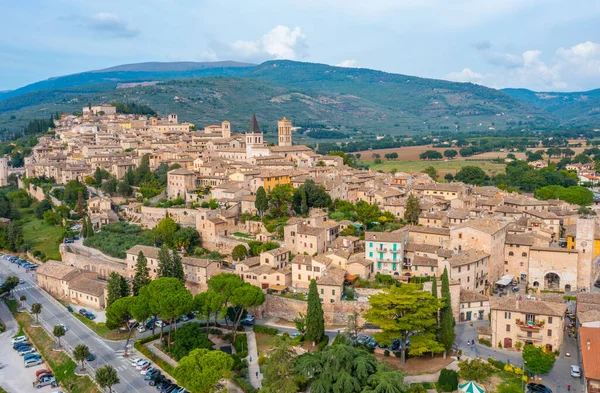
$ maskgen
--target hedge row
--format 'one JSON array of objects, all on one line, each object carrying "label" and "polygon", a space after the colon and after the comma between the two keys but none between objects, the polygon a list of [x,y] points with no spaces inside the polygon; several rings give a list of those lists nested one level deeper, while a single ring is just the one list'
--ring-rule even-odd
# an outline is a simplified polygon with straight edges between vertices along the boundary
[{"label": "hedge row", "polygon": [[159,335],[155,335],[136,341],[133,347],[157,364],[164,372],[172,376],[173,371],[174,367],[170,364],[161,358],[153,354],[148,348],[143,345],[149,342],[155,340],[161,336]]},{"label": "hedge row", "polygon": [[278,329],[264,326],[258,325],[254,325],[253,327],[253,331],[256,333],[263,333],[271,335],[277,335],[278,333]]}]

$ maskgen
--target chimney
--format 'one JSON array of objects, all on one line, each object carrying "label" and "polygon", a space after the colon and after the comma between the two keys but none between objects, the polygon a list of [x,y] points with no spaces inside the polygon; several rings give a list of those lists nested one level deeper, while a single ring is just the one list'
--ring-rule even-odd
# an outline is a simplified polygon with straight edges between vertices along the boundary
[{"label": "chimney", "polygon": [[591,348],[591,343],[589,339],[587,339],[587,350],[589,351]]}]

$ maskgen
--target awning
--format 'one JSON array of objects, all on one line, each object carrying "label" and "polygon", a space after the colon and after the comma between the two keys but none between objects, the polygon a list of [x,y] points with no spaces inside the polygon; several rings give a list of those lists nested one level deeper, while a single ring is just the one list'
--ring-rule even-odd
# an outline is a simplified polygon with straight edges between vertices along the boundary
[{"label": "awning", "polygon": [[459,389],[461,392],[468,393],[483,393],[486,391],[481,386],[476,383],[472,381],[470,381],[459,385]]},{"label": "awning", "polygon": [[512,281],[514,277],[513,275],[503,275],[496,283],[496,285],[505,286],[509,285]]},{"label": "awning", "polygon": [[268,288],[276,291],[282,291],[286,289],[287,288],[286,286],[278,285],[272,285]]}]

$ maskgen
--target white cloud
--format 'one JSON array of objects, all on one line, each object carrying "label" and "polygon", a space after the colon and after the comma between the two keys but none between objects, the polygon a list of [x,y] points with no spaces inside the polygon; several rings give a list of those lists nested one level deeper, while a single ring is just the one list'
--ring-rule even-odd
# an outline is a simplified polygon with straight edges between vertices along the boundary
[{"label": "white cloud", "polygon": [[488,86],[501,88],[506,87],[523,87],[539,91],[584,90],[590,86],[596,86],[600,84],[600,44],[589,41],[566,48],[558,48],[553,55],[544,60],[542,51],[538,49],[528,50],[520,54],[494,51],[484,44],[479,51],[487,62],[495,67],[491,72],[482,74],[467,68],[459,72],[453,72],[446,74],[446,78],[454,81],[479,83]]},{"label": "white cloud", "polygon": [[86,27],[92,30],[99,33],[116,37],[127,38],[131,38],[136,36],[140,33],[138,30],[129,26],[126,21],[122,20],[120,16],[114,13],[100,12],[90,17]]},{"label": "white cloud", "polygon": [[356,60],[352,59],[346,59],[348,60],[343,60],[336,66],[341,67],[356,68],[358,64],[358,63]]},{"label": "white cloud", "polygon": [[284,59],[295,60],[305,58],[307,54],[306,36],[302,32],[300,27],[291,28],[287,26],[279,25],[256,40],[238,40],[228,44],[217,41],[210,42],[210,48],[203,53],[203,57],[208,60],[240,59],[256,61],[262,61],[270,59]]},{"label": "white cloud", "polygon": [[452,81],[461,82],[465,82],[480,83],[484,80],[484,76],[482,74],[475,72],[468,68],[464,68],[461,72],[452,72],[445,75],[445,78]]}]

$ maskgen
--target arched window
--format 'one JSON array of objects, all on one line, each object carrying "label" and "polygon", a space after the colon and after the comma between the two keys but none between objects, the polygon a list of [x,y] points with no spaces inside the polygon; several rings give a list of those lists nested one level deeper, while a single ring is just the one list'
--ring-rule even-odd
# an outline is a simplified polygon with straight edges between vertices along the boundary
[{"label": "arched window", "polygon": [[525,252],[523,252],[522,255],[523,257],[527,257],[527,253]]},{"label": "arched window", "polygon": [[510,251],[509,254],[509,256],[514,256],[514,252]]}]

